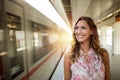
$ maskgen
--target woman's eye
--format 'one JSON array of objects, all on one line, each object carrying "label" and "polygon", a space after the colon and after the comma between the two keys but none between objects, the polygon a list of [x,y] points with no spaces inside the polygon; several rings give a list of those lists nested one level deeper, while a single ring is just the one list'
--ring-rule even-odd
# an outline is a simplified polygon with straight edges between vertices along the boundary
[{"label": "woman's eye", "polygon": [[75,26],[75,29],[78,29],[78,26]]},{"label": "woman's eye", "polygon": [[86,29],[86,27],[85,26],[81,26],[82,29]]}]

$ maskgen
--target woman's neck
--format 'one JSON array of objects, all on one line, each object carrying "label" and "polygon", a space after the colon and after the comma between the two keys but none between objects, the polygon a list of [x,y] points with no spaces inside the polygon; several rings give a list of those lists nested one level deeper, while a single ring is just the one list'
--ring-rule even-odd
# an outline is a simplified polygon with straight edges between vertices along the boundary
[{"label": "woman's neck", "polygon": [[84,53],[88,53],[88,52],[91,48],[89,44],[84,43],[80,43],[81,49]]}]

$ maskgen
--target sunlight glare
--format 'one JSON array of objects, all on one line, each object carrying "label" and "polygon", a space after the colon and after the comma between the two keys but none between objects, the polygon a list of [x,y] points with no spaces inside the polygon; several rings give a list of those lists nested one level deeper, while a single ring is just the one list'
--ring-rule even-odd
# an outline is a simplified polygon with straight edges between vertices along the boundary
[{"label": "sunlight glare", "polygon": [[61,17],[57,12],[50,2],[48,1],[50,0],[25,0],[26,2],[35,8],[39,11],[44,15],[54,22],[60,27],[64,29],[69,33],[72,34],[72,31],[70,29]]}]

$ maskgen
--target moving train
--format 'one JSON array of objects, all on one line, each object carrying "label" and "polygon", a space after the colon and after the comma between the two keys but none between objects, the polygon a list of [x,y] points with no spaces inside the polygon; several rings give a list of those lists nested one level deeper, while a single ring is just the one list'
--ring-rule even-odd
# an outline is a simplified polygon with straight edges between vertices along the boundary
[{"label": "moving train", "polygon": [[57,65],[63,54],[68,44],[68,42],[66,36],[68,36],[68,33],[63,29],[58,27],[58,25],[39,12],[28,4],[21,0],[0,0],[0,80],[50,80],[51,77],[55,70]]}]

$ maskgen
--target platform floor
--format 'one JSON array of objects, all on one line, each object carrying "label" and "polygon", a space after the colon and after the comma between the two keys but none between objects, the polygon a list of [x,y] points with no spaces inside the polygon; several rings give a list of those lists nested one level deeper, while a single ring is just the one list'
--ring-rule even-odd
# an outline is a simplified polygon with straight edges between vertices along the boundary
[{"label": "platform floor", "polygon": [[111,76],[111,80],[120,80],[120,55],[118,55],[112,56],[111,54],[110,59],[110,64]]},{"label": "platform floor", "polygon": [[[115,55],[113,56],[111,55],[109,57],[110,58],[110,72],[111,72],[111,80],[120,80],[120,55]],[[63,57],[62,58],[59,64],[58,65],[57,69],[56,70],[52,77],[51,80],[63,80],[64,79],[64,65],[63,65]],[[68,48],[69,49],[69,48]],[[64,55],[63,56],[64,56]]]}]

